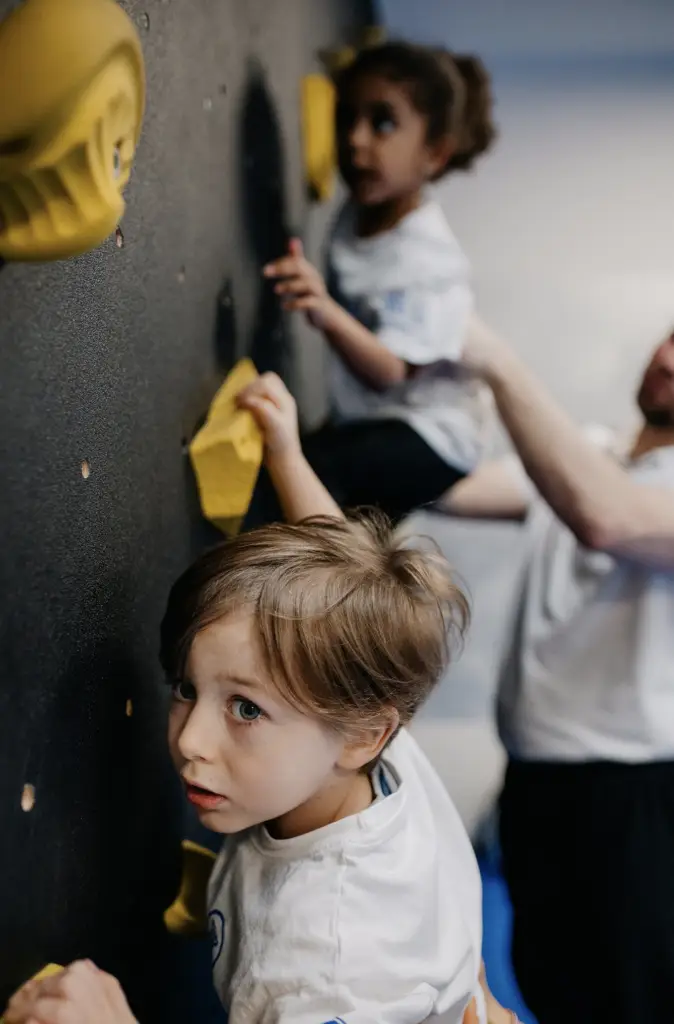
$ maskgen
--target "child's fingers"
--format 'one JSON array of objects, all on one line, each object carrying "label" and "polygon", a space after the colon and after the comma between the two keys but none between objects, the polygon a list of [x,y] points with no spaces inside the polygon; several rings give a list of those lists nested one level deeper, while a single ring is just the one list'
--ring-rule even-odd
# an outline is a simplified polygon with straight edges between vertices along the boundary
[{"label": "child's fingers", "polygon": [[464,1014],[463,1024],[479,1024],[479,1019],[476,1002],[473,1000]]},{"label": "child's fingers", "polygon": [[317,292],[318,281],[315,278],[303,276],[287,279],[276,285],[274,290],[277,295],[292,294],[298,295]]},{"label": "child's fingers", "polygon": [[268,396],[281,408],[288,404],[293,405],[294,401],[288,389],[283,381],[276,373],[270,372],[266,372],[260,379],[262,393]]},{"label": "child's fingers", "polygon": [[77,1010],[65,1000],[54,997],[40,997],[31,1009],[31,1018],[40,1024],[79,1024]]},{"label": "child's fingers", "polygon": [[39,981],[31,980],[15,993],[8,1004],[4,1019],[7,1024],[13,1024],[25,1021],[27,1014],[33,1012],[37,1000],[44,995],[57,996],[60,991],[60,986],[56,984],[60,981],[60,976],[55,976]]},{"label": "child's fingers", "polygon": [[318,309],[321,305],[322,300],[319,296],[313,295],[308,295],[297,298],[289,299],[282,302],[282,307],[285,311],[292,312],[304,312]]},{"label": "child's fingers", "polygon": [[291,256],[286,256],[267,265],[263,268],[263,275],[268,278],[287,277],[293,277],[303,273],[308,265],[304,259]]},{"label": "child's fingers", "polygon": [[241,391],[237,397],[237,404],[244,409],[252,401],[267,398],[273,400],[280,408],[285,399],[291,397],[282,381],[275,373],[265,373],[246,388]]},{"label": "child's fingers", "polygon": [[276,406],[272,400],[264,398],[257,398],[252,400],[248,408],[263,435],[266,443],[282,429],[284,425],[284,419],[281,410]]},{"label": "child's fingers", "polygon": [[304,256],[303,244],[300,238],[295,237],[289,240],[289,252],[290,256],[302,259]]}]

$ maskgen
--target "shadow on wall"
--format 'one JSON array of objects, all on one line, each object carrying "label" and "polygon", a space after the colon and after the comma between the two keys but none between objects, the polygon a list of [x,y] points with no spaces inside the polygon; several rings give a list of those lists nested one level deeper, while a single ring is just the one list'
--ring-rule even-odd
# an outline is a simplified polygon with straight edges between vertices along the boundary
[{"label": "shadow on wall", "polygon": [[[241,113],[241,190],[245,228],[254,257],[260,268],[286,251],[290,235],[286,204],[285,169],[281,129],[275,106],[262,69],[258,62],[251,61]],[[260,278],[260,288],[251,343],[247,350],[260,372],[273,371],[287,378],[291,353],[291,340],[287,318],[283,313],[271,285]]]}]

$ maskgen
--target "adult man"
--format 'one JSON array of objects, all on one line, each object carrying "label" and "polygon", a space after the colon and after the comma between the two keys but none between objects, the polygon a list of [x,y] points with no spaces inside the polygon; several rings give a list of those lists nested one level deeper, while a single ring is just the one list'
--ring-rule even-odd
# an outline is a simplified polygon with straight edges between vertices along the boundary
[{"label": "adult man", "polygon": [[465,363],[491,384],[497,407],[520,459],[486,465],[453,489],[446,502],[455,515],[528,517],[528,559],[499,697],[500,732],[510,757],[501,805],[501,836],[505,870],[514,907],[513,959],[524,997],[542,1024],[637,1024],[671,1018],[674,1006],[674,333],[656,348],[637,393],[644,424],[626,447],[607,434],[591,439],[577,428],[512,351],[480,322],[475,321],[466,347]]}]

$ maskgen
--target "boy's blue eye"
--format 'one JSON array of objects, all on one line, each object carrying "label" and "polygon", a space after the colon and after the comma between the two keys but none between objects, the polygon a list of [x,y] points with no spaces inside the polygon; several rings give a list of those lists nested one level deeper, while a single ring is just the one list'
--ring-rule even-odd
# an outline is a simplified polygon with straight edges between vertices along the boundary
[{"label": "boy's blue eye", "polygon": [[264,713],[254,702],[240,698],[235,698],[232,702],[231,708],[234,718],[243,723],[250,724],[258,720]]},{"label": "boy's blue eye", "polygon": [[178,680],[174,683],[173,690],[173,694],[175,699],[182,702],[194,702],[197,697],[196,689],[192,683],[186,680]]}]

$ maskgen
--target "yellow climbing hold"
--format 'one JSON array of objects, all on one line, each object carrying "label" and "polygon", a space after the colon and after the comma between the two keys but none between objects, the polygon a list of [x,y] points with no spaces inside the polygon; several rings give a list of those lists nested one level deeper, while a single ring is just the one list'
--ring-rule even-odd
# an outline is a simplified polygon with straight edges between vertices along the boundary
[{"label": "yellow climbing hold", "polygon": [[183,858],[183,867],[180,891],[174,903],[165,913],[164,918],[165,924],[169,932],[186,936],[203,935],[207,930],[207,888],[215,857],[213,852],[186,839],[182,844]]},{"label": "yellow climbing hold", "polygon": [[0,256],[7,260],[57,260],[93,249],[114,231],[124,211],[123,190],[128,181],[141,128],[145,96],[144,66],[140,41],[134,23],[115,0],[24,0],[0,25]]},{"label": "yellow climbing hold", "polygon": [[302,110],[305,162],[305,174],[308,186],[315,197],[322,201],[330,198],[334,190],[337,155],[336,132],[335,126],[336,92],[334,84],[327,75],[313,74],[305,77],[302,86]]},{"label": "yellow climbing hold", "polygon": [[197,481],[203,515],[227,535],[236,535],[249,507],[262,460],[263,438],[250,412],[236,408],[236,398],[241,390],[257,378],[257,372],[251,360],[244,359],[235,366],[214,398],[205,424],[190,444],[190,455]]}]

